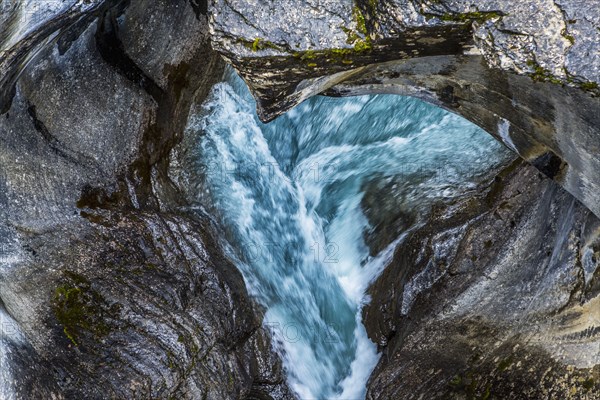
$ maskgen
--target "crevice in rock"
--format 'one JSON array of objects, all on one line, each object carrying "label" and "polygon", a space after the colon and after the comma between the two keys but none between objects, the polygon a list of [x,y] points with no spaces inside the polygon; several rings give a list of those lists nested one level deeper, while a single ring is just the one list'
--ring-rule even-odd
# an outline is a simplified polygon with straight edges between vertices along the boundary
[{"label": "crevice in rock", "polygon": [[144,89],[158,104],[166,93],[148,76],[144,72],[127,54],[121,41],[118,36],[118,26],[116,20],[116,15],[123,11],[127,4],[123,4],[121,7],[109,10],[100,20],[95,37],[98,50],[105,62],[117,70],[117,72],[133,83]]},{"label": "crevice in rock", "polygon": [[206,15],[208,11],[208,0],[189,0],[190,4],[195,12],[196,16],[197,19],[200,20],[200,15]]},{"label": "crevice in rock", "polygon": [[548,177],[552,179],[555,179],[566,165],[554,152],[548,151],[530,162],[534,166]]},{"label": "crevice in rock", "polygon": [[228,7],[228,8],[242,19],[248,26],[253,28],[258,31],[264,33],[264,31],[256,25],[251,22],[245,15],[234,7],[228,0],[224,0],[224,2]]}]

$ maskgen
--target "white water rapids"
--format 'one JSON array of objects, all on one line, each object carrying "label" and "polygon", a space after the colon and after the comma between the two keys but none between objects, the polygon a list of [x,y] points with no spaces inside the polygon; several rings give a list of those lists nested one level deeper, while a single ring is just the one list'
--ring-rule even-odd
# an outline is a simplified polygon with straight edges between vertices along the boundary
[{"label": "white water rapids", "polygon": [[257,119],[254,102],[245,84],[229,70],[224,82],[216,85],[199,113],[191,119],[188,128],[199,137],[198,154],[205,176],[206,194],[218,212],[227,233],[232,255],[243,274],[250,292],[266,307],[266,326],[272,330],[283,359],[289,383],[301,399],[364,399],[367,380],[379,357],[361,322],[361,308],[366,300],[365,291],[393,253],[393,244],[376,257],[371,257],[363,235],[370,226],[361,206],[365,185],[371,181],[402,177],[404,184],[400,190],[406,202],[412,202],[415,209],[424,210],[434,201],[458,195],[475,186],[484,174],[506,155],[501,146],[479,128],[459,117],[415,99],[392,95],[365,96],[345,99],[313,98],[269,124],[263,124]]}]

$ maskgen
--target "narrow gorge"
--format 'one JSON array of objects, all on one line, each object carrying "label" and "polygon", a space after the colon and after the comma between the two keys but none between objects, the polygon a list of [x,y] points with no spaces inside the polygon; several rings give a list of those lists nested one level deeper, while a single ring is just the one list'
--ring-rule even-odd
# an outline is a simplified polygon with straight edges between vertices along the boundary
[{"label": "narrow gorge", "polygon": [[594,399],[600,396],[600,273],[600,97],[600,2],[567,0],[485,1],[475,4],[460,0],[299,1],[197,0],[1,0],[0,11],[0,399],[515,399]]}]

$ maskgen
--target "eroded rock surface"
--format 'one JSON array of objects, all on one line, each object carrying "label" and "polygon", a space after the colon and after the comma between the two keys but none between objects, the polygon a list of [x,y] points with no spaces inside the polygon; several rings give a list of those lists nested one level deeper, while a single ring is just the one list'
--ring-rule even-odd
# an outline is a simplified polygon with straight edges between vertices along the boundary
[{"label": "eroded rock surface", "polygon": [[[490,0],[474,3],[462,0],[424,1],[418,0],[396,0],[341,2],[288,1],[278,2],[251,2],[243,0],[212,0],[210,10],[210,19],[214,45],[244,74],[259,99],[259,111],[265,119],[271,118],[292,105],[283,98],[298,90],[294,86],[304,79],[331,74],[338,69],[346,70],[386,59],[404,59],[432,55],[472,53],[482,53],[489,67],[494,67],[543,80],[556,81],[595,90],[600,79],[600,54],[599,47],[600,4],[596,2],[581,3],[575,0],[530,0],[519,2]],[[273,78],[284,72],[295,78],[288,82],[289,92],[268,90],[282,83]],[[286,71],[274,67],[269,75],[268,68],[280,65],[288,59]],[[252,62],[266,57],[275,64]]]},{"label": "eroded rock surface", "polygon": [[206,18],[197,2],[157,0],[145,2],[114,1],[46,2],[41,9],[32,2],[1,3],[11,24],[3,25],[2,91],[3,113],[0,118],[0,285],[2,333],[2,379],[0,395],[21,398],[192,398],[202,399],[291,398],[278,356],[273,352],[269,333],[261,328],[262,315],[248,295],[241,275],[224,255],[218,241],[219,233],[208,215],[188,212],[181,189],[172,182],[168,170],[171,149],[181,140],[191,104],[202,100],[222,71],[223,61],[210,48]]},{"label": "eroded rock surface", "polygon": [[599,220],[571,196],[533,168],[519,161],[507,168],[477,194],[449,204],[439,204],[425,223],[413,230],[397,249],[393,260],[368,291],[373,301],[364,309],[364,323],[371,338],[383,351],[383,355],[368,384],[368,399],[455,398],[596,398],[600,392],[599,371],[597,295]]},{"label": "eroded rock surface", "polygon": [[[266,398],[289,396],[283,378],[280,361],[272,352],[269,336],[261,327],[261,320],[249,298],[239,272],[222,254],[213,238],[218,236],[215,230],[194,218],[161,213],[137,213],[115,214],[109,212],[94,216],[95,225],[84,221],[54,228],[49,232],[30,236],[27,241],[27,252],[12,272],[3,276],[2,295],[4,304],[20,324],[37,358],[37,364],[24,363],[16,366],[18,385],[22,398],[58,396],[68,398],[212,398],[237,399],[260,393]],[[46,372],[46,380],[40,379],[39,371]]]},{"label": "eroded rock surface", "polygon": [[[368,384],[368,399],[448,398],[596,398],[600,392],[598,384],[597,291],[596,284],[599,202],[600,132],[599,67],[600,2],[530,0],[526,1],[397,1],[315,2],[307,1],[259,2],[214,0],[209,8],[213,45],[238,70],[253,91],[261,118],[268,121],[318,92],[333,96],[384,93],[416,96],[457,113],[478,124],[535,167],[517,163],[500,174],[494,182],[454,204],[440,205],[423,225],[417,225],[409,213],[395,212],[393,200],[379,211],[389,212],[392,222],[385,225],[394,232],[378,232],[392,240],[400,229],[410,232],[398,249],[393,261],[369,290],[372,301],[363,313],[369,335],[385,353]],[[375,253],[382,248],[381,238],[370,238]],[[385,192],[372,197],[394,199],[393,193]],[[538,172],[556,181],[583,204]]]}]

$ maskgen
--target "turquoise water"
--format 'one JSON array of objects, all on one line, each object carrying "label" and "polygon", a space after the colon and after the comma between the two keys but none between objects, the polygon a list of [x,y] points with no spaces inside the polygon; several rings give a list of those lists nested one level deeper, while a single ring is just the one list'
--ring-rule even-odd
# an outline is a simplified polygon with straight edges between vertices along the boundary
[{"label": "turquoise water", "polygon": [[364,291],[389,260],[396,242],[390,245],[377,256],[371,257],[363,235],[370,227],[361,205],[365,185],[375,180],[401,182],[395,193],[418,214],[424,214],[434,201],[458,195],[475,186],[490,168],[507,159],[507,151],[483,131],[459,117],[415,99],[392,95],[365,96],[341,99],[314,97],[268,125],[261,123],[255,114],[255,104],[245,84],[229,70],[223,82],[216,85],[198,114],[191,118],[188,129],[199,136],[198,153],[205,180],[205,189],[226,231],[232,257],[243,274],[250,292],[266,307],[265,326],[272,330],[278,350],[282,356],[289,383],[301,399],[364,399],[367,380],[379,357],[361,322],[361,308],[365,301]]}]

